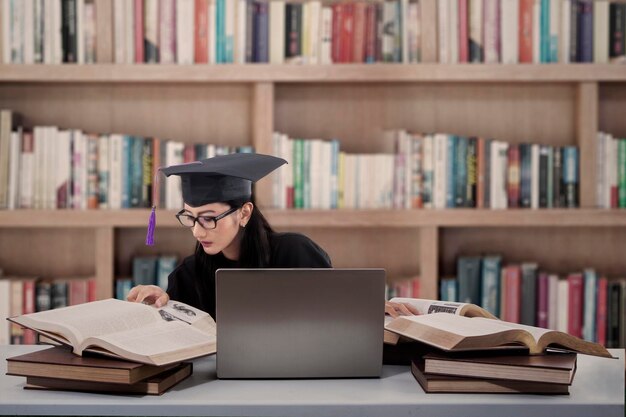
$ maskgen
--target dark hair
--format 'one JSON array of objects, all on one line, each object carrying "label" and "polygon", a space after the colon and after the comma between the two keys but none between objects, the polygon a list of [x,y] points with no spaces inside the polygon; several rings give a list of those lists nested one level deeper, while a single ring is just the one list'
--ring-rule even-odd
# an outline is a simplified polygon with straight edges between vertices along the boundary
[{"label": "dark hair", "polygon": [[[270,225],[257,206],[255,205],[250,218],[242,232],[243,234],[241,241],[240,254],[237,266],[244,268],[263,268],[270,264],[270,244],[269,239],[270,235],[273,231]],[[221,253],[217,255],[209,255],[205,253],[201,244],[196,242],[195,255],[195,285],[199,301],[203,306],[208,295],[214,293],[214,289],[209,287],[214,285],[214,279],[215,273],[218,268],[215,261],[217,257],[223,257]],[[223,202],[231,207],[241,207],[247,202],[255,203],[253,199],[241,199]]]}]

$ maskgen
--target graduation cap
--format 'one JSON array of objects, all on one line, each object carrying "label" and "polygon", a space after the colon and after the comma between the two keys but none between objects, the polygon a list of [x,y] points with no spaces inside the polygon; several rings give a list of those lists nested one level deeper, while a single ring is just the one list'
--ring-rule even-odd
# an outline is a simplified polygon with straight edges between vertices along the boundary
[{"label": "graduation cap", "polygon": [[[198,161],[161,168],[159,170],[167,176],[174,175],[179,175],[181,179],[183,201],[192,207],[196,207],[211,203],[251,198],[252,192],[252,184],[287,162],[283,159],[268,155],[249,153],[233,153],[235,154],[222,155]],[[153,245],[154,241],[153,237],[155,224],[155,205],[153,205],[146,240],[146,245]]]}]

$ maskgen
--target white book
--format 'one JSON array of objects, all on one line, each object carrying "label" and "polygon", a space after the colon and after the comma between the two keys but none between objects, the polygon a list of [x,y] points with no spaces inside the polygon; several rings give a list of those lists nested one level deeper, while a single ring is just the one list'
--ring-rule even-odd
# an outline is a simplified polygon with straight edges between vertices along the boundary
[{"label": "white book", "polygon": [[571,4],[571,0],[561,0],[560,25],[559,51],[559,63],[569,63],[570,59],[570,41],[571,43],[570,34]]},{"label": "white book", "polygon": [[331,141],[323,141],[322,156],[323,165],[322,176],[322,196],[321,205],[323,209],[331,209],[331,196],[333,191],[332,176],[331,176],[333,152],[333,145]]},{"label": "white book", "polygon": [[[407,27],[409,63],[415,63],[419,62],[420,38],[419,4],[415,2],[411,2],[408,6]],[[457,49],[458,47],[458,40],[457,42]]]},{"label": "white book", "polygon": [[22,132],[20,128],[17,132],[11,132],[9,147],[9,155],[8,200],[8,209],[15,209],[19,208],[20,195],[19,197],[20,185],[19,177],[20,169],[20,159],[22,136]]},{"label": "white book", "polygon": [[309,177],[310,183],[310,208],[315,209],[321,209],[321,185],[322,153],[321,146],[322,148],[322,141],[318,139],[312,139],[308,141],[310,148],[310,157],[309,161],[310,173]]},{"label": "white book", "polygon": [[559,280],[558,275],[554,274],[550,274],[548,277],[548,328],[553,330],[557,330],[558,306],[558,284]]},{"label": "white book", "polygon": [[537,144],[532,144],[531,147],[531,208],[535,209],[539,208],[539,168],[539,158],[540,146]]},{"label": "white book", "polygon": [[158,25],[159,19],[158,15],[159,13],[158,0],[143,0],[144,22],[144,62],[158,62],[159,40],[158,32],[159,28]]},{"label": "white book", "polygon": [[[194,63],[194,6],[194,0],[177,0],[176,21],[176,62],[179,64],[189,65]],[[210,24],[209,29],[212,27]]]},{"label": "white book", "polygon": [[176,26],[176,0],[159,0],[158,17],[158,36],[159,40],[158,44],[159,48],[159,62],[167,64],[176,63],[176,40],[175,36]]},{"label": "white book", "polygon": [[446,208],[447,170],[447,135],[437,133],[434,137],[434,157],[433,162],[434,166],[433,189],[433,207],[436,209],[441,209]]},{"label": "white book", "polygon": [[58,128],[54,126],[47,127],[47,150],[45,158],[46,168],[47,173],[46,178],[47,186],[46,209],[56,209],[57,207],[56,177],[57,167],[60,155],[60,148],[58,145]]},{"label": "white book", "polygon": [[51,0],[52,24],[52,60],[54,64],[61,64],[63,61],[62,38],[62,11],[61,2],[55,0]]},{"label": "white book", "polygon": [[114,48],[114,62],[117,64],[121,64],[125,63],[125,31],[124,18],[125,20],[124,11],[124,2],[128,0],[114,0],[113,9],[113,26]]},{"label": "white book", "polygon": [[449,59],[450,55],[449,51],[450,21],[449,0],[441,0],[437,2],[437,17],[439,56],[439,63],[445,64],[449,63]]},{"label": "white book", "polygon": [[[323,6],[322,9],[321,25],[320,56],[320,63],[325,65],[332,64],[332,7]],[[284,50],[284,44],[282,50]]]},{"label": "white book", "polygon": [[499,142],[499,175],[500,186],[497,194],[499,199],[498,203],[498,207],[505,210],[508,206],[507,184],[506,180],[507,176],[508,158],[508,150],[509,144],[505,142]]},{"label": "white book", "polygon": [[10,26],[11,30],[11,62],[15,64],[19,64],[24,63],[24,35],[25,25],[24,20],[25,6],[26,2],[15,0],[9,0],[11,9],[12,9]]},{"label": "white book", "polygon": [[501,41],[501,61],[505,64],[517,64],[519,61],[518,53],[519,47],[519,0],[502,0],[500,17]]},{"label": "white book", "polygon": [[85,41],[84,37],[85,33],[85,19],[84,6],[85,0],[76,0],[76,28],[77,50],[77,64],[85,64]]},{"label": "white book", "polygon": [[246,33],[247,27],[246,23],[247,17],[246,15],[247,11],[247,0],[237,0],[236,9],[236,32],[235,41],[236,45],[235,52],[235,62],[239,64],[244,64],[246,61]]},{"label": "white book", "polygon": [[[182,195],[181,180],[180,176],[175,175],[165,178],[166,184],[166,209],[181,209],[183,206]],[[184,143],[171,140],[167,142],[166,155],[166,165],[169,166],[184,163]]]},{"label": "white book", "polygon": [[43,132],[43,128],[39,126],[35,126],[33,129],[33,157],[34,161],[33,172],[33,190],[32,208],[37,209],[42,209],[43,207],[41,196],[42,180],[42,175],[41,170],[42,166],[43,142],[42,138]]},{"label": "white book", "polygon": [[550,62],[558,62],[559,58],[559,50],[560,42],[559,38],[562,36],[560,32],[561,6],[561,0],[550,0],[550,5],[549,38],[550,40],[549,45],[549,52]]},{"label": "white book", "polygon": [[84,41],[83,50],[84,48],[84,63],[96,63],[96,38],[97,34],[96,21],[96,9],[95,0],[84,0],[83,21],[84,19],[82,37]]},{"label": "white book", "polygon": [[12,21],[11,4],[11,0],[0,0],[0,5],[1,9],[0,13],[2,21],[2,40],[1,38],[2,46],[2,63],[7,64],[12,63],[11,50],[11,25]]},{"label": "white book", "polygon": [[98,206],[101,209],[109,209],[108,192],[110,177],[110,169],[109,165],[110,159],[109,142],[110,140],[108,135],[100,135],[98,138],[98,161],[97,165],[98,169],[98,193],[99,197]]},{"label": "white book", "polygon": [[[473,43],[477,45],[482,51],[482,61],[484,61],[484,22],[483,24],[484,9],[483,0],[468,0],[468,36],[470,41],[470,45]],[[474,59],[474,62],[478,62],[477,57],[472,58],[471,45],[470,47],[470,60]]]},{"label": "white book", "polygon": [[596,206],[599,208],[604,208],[605,175],[604,159],[605,139],[605,134],[602,132],[597,132],[596,139],[596,162],[595,166],[596,172]]},{"label": "white book", "polygon": [[43,34],[44,32],[43,47],[43,62],[46,64],[53,64],[54,54],[54,16],[53,9],[55,1],[53,0],[43,0],[44,23],[43,21],[44,27]]},{"label": "white book", "polygon": [[501,184],[499,173],[500,160],[499,155],[499,141],[493,140],[489,143],[490,149],[490,157],[489,166],[490,171],[489,196],[489,207],[492,209],[497,209],[501,208],[498,204],[499,199],[497,194]]},{"label": "white book", "polygon": [[33,52],[34,56],[33,61],[35,63],[44,63],[44,50],[43,52],[44,44],[43,46],[44,38],[44,21],[43,4],[43,0],[34,0],[33,7],[33,43],[34,41],[33,48],[34,46]]},{"label": "white book", "polygon": [[309,54],[309,64],[316,64],[320,63],[320,49],[321,37],[320,33],[321,29],[321,1],[312,1],[308,3],[309,21],[309,34],[308,38],[309,44],[308,50]]},{"label": "white book", "polygon": [[35,167],[34,143],[33,132],[24,132],[23,134],[22,149],[20,157],[20,196],[19,207],[28,209],[33,207],[34,166]]},{"label": "white book", "polygon": [[72,160],[71,137],[71,131],[67,130],[62,130],[57,133],[57,145],[58,149],[57,156],[58,157],[56,167],[56,178],[55,191],[58,193],[61,189],[64,196],[64,201],[57,201],[57,207],[66,208],[71,208],[71,184]]},{"label": "white book", "polygon": [[404,163],[404,174],[403,207],[410,210],[412,203],[413,178],[412,175],[414,159],[412,155],[413,154],[412,137],[407,131],[403,130],[400,133],[403,143],[403,152],[405,156]]},{"label": "white book", "polygon": [[484,63],[500,63],[500,36],[499,25],[500,21],[499,16],[500,0],[484,0],[483,12],[484,20],[483,24],[484,48]]},{"label": "white book", "polygon": [[593,48],[594,56],[594,63],[609,63],[609,0],[596,0],[593,4],[593,34],[594,44]]},{"label": "white book", "polygon": [[11,289],[11,279],[7,278],[0,278],[0,316],[3,320],[0,320],[0,346],[5,345],[9,345],[11,342],[11,324],[6,318],[12,316],[11,305],[12,292]]},{"label": "white book", "polygon": [[301,37],[300,41],[301,49],[301,55],[303,59],[303,63],[308,63],[310,58],[309,53],[309,49],[310,45],[309,41],[310,31],[310,2],[303,2],[301,5]]},{"label": "white book", "polygon": [[24,5],[23,12],[23,49],[24,53],[23,58],[23,63],[28,64],[33,64],[34,62],[34,0],[22,0]]},{"label": "white book", "polygon": [[532,39],[533,63],[537,64],[541,62],[541,18],[540,20],[541,12],[541,0],[535,0],[533,4],[533,19],[532,26],[533,30]]},{"label": "white book", "polygon": [[216,7],[215,0],[208,0],[208,34],[207,38],[208,42],[208,64],[216,64],[216,50],[217,46],[216,44],[217,34],[216,11]]},{"label": "white book", "polygon": [[[272,204],[274,208],[283,209],[282,204],[283,199],[282,196],[282,186],[284,174],[284,170],[279,170],[272,178],[272,186],[273,204]],[[273,132],[272,137],[272,154],[278,157],[282,157],[282,145],[281,134],[277,132]]]},{"label": "white book", "polygon": [[557,309],[556,330],[559,331],[568,332],[569,300],[569,287],[567,279],[559,279],[557,286],[558,296]]},{"label": "white book", "polygon": [[409,47],[408,24],[408,13],[409,15],[408,6],[408,0],[400,0],[400,4],[401,8],[400,11],[401,27],[400,29],[401,33],[402,63],[409,63]]},{"label": "white book", "polygon": [[270,56],[270,63],[275,64],[280,64],[284,63],[285,37],[285,2],[281,0],[279,1],[273,1],[269,3],[269,26]]},{"label": "white book", "polygon": [[234,11],[235,7],[235,2],[232,0],[230,1],[225,1],[224,26],[224,33],[225,37],[224,41],[225,63],[230,63],[234,62],[234,46],[235,24],[235,15]]},{"label": "white book", "polygon": [[449,4],[448,5],[449,14],[448,17],[448,27],[449,33],[448,38],[449,42],[449,46],[448,50],[449,54],[448,62],[454,64],[459,62],[459,17],[458,0],[447,0]]},{"label": "white book", "polygon": [[134,27],[135,14],[134,5],[133,1],[124,0],[124,18],[125,56],[125,64],[131,64],[135,63],[135,41],[134,36],[135,32]]},{"label": "white book", "polygon": [[122,203],[122,172],[123,150],[122,141],[123,143],[123,136],[118,134],[111,134],[109,142],[109,156],[110,178],[108,189],[108,200],[110,209],[121,209]]}]

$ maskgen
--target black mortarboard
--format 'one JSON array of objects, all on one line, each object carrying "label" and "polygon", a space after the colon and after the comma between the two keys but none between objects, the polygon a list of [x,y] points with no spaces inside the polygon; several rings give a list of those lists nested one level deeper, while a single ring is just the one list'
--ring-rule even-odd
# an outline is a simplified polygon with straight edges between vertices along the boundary
[{"label": "black mortarboard", "polygon": [[[235,153],[215,157],[193,162],[158,169],[167,176],[174,175],[179,175],[181,179],[183,201],[192,207],[196,207],[215,202],[222,202],[250,198],[252,193],[252,184],[287,162],[283,159],[268,155],[249,153]],[[153,241],[154,223],[154,215],[151,215],[146,243],[150,245]]]}]

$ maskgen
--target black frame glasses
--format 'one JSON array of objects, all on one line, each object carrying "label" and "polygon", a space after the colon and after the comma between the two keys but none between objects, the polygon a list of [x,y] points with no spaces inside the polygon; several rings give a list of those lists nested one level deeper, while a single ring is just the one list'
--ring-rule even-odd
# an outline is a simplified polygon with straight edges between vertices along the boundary
[{"label": "black frame glasses", "polygon": [[[209,230],[214,230],[217,226],[217,221],[231,214],[239,209],[239,207],[233,207],[228,210],[215,217],[211,216],[200,216],[196,217],[186,213],[184,209],[179,212],[175,215],[180,224],[185,227],[191,228],[195,227],[196,222],[203,228]],[[191,225],[185,224],[182,218],[194,221]]]}]

